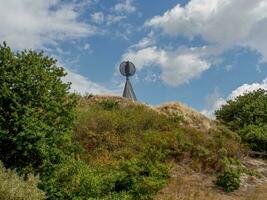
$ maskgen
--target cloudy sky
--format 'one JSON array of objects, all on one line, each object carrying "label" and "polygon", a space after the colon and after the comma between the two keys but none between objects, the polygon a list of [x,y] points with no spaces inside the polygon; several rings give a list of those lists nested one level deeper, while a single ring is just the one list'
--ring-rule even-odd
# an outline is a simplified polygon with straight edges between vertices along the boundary
[{"label": "cloudy sky", "polygon": [[124,60],[130,60],[136,65],[137,73],[131,80],[137,96],[140,101],[154,105],[170,101],[179,101],[195,108],[208,116],[212,116],[212,112],[226,101],[246,92],[259,88],[267,88],[267,0],[136,0],[7,0],[0,0],[0,42],[5,41],[15,50],[30,49],[43,50],[49,55],[58,59],[58,63],[66,69],[69,75],[64,80],[72,82],[72,90],[82,93],[107,94],[121,94],[124,80],[118,72],[118,64]]}]

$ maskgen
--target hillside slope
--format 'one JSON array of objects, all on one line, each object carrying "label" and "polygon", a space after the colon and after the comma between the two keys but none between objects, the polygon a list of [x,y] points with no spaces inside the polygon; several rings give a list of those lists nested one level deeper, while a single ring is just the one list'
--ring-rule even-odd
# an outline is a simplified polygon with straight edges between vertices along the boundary
[{"label": "hillside slope", "polygon": [[244,151],[239,138],[236,134],[221,126],[190,108],[179,103],[171,103],[154,107],[119,97],[105,96],[88,96],[79,99],[78,114],[74,131],[75,140],[82,145],[84,150],[79,156],[92,169],[98,171],[98,177],[104,177],[109,181],[109,185],[104,187],[99,185],[99,193],[92,198],[114,199],[201,199],[233,199],[231,195],[225,193],[215,185],[216,176],[222,174],[226,168],[232,167],[244,170],[241,175],[247,177],[241,182],[242,187],[251,179],[258,179],[252,174],[248,175],[244,172],[251,172],[242,163]]},{"label": "hillside slope", "polygon": [[[258,179],[253,175],[248,175],[244,173],[241,177],[241,189],[229,194],[224,192],[214,184],[217,175],[224,171],[225,164],[225,160],[240,160],[240,166],[246,167],[260,171],[266,166],[265,160],[253,167],[247,163],[252,162],[250,158],[245,158],[237,135],[204,116],[191,108],[180,103],[169,103],[154,107],[119,97],[109,96],[93,96],[86,98],[81,98],[79,102],[79,110],[80,116],[77,122],[75,133],[77,139],[86,149],[86,153],[82,155],[82,158],[95,167],[103,167],[109,170],[113,170],[126,165],[127,170],[122,172],[127,174],[125,181],[130,181],[128,186],[121,185],[123,191],[127,193],[127,197],[119,197],[122,199],[147,199],[154,198],[158,200],[173,199],[222,199],[220,200],[229,199],[243,200],[247,199],[262,200],[267,196],[265,191],[266,185],[265,178]],[[122,192],[117,189],[116,193]],[[157,176],[152,174],[156,172]]]}]

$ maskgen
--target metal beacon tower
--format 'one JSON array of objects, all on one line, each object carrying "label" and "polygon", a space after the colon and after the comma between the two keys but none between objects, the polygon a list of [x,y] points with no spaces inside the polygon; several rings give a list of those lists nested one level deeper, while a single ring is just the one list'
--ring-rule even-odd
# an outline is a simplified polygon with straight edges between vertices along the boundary
[{"label": "metal beacon tower", "polygon": [[134,75],[136,71],[134,64],[128,61],[125,61],[121,63],[119,69],[121,74],[126,77],[126,81],[123,93],[123,97],[130,99],[134,101],[137,101],[137,99],[131,84],[129,78],[129,77]]}]

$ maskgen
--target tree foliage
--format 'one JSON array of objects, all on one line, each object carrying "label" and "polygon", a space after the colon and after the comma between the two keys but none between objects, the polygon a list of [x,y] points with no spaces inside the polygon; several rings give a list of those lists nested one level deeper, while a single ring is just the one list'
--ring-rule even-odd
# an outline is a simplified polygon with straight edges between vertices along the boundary
[{"label": "tree foliage", "polygon": [[229,100],[226,105],[223,105],[220,109],[215,112],[216,118],[222,122],[227,126],[234,131],[238,132],[243,140],[243,141],[248,142],[253,150],[267,151],[267,134],[266,130],[267,122],[267,93],[264,89],[260,89],[255,91],[239,96],[233,100]]},{"label": "tree foliage", "polygon": [[69,84],[63,83],[61,79],[65,74],[64,70],[56,65],[56,60],[44,55],[42,52],[24,51],[15,53],[4,43],[0,48],[0,148],[0,158],[6,167],[16,168],[20,170],[33,170],[37,173],[42,168],[58,163],[64,158],[67,148],[71,143],[71,129],[73,121],[73,110],[75,106],[75,100],[68,94]]}]

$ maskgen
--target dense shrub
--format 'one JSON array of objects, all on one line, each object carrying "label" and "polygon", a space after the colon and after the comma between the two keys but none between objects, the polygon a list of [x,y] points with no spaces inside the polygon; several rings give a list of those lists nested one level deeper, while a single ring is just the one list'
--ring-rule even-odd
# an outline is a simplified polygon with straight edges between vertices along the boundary
[{"label": "dense shrub", "polygon": [[85,199],[94,198],[94,199],[105,196],[112,186],[112,182],[109,177],[99,170],[91,169],[88,165],[81,161],[72,160],[61,164],[59,166],[56,170],[54,170],[51,177],[45,182],[44,189],[46,191],[50,194],[50,199],[60,200],[69,199]]},{"label": "dense shrub", "polygon": [[[169,176],[168,170],[169,168],[167,164],[159,161],[155,154],[153,153],[154,157],[151,157],[151,155],[144,155],[141,157],[134,158],[128,161],[123,163],[119,168],[119,172],[123,175],[115,183],[115,191],[120,192],[124,191],[129,193],[133,199],[151,199],[154,194],[166,184],[166,180]],[[144,154],[151,153],[152,152],[148,152]],[[153,160],[150,159],[153,158]]]},{"label": "dense shrub", "polygon": [[233,100],[229,100],[226,105],[223,105],[220,109],[215,112],[217,119],[221,120],[223,122],[229,127],[234,130],[238,130],[241,129],[246,126],[251,124],[256,125],[261,125],[266,123],[267,121],[267,94],[265,90],[261,89],[255,91],[241,95],[237,97]]},{"label": "dense shrub", "polygon": [[233,100],[229,100],[226,105],[223,105],[220,109],[215,112],[216,118],[222,122],[228,127],[232,130],[240,134],[243,141],[248,143],[253,150],[262,151],[267,151],[267,133],[266,129],[267,123],[267,93],[264,89],[259,89],[259,90],[248,93],[237,97]]},{"label": "dense shrub", "polygon": [[42,168],[54,165],[65,159],[65,153],[71,149],[71,130],[73,122],[73,110],[75,106],[75,100],[68,94],[69,84],[62,83],[61,79],[65,74],[64,70],[56,65],[56,60],[48,57],[43,54],[32,51],[24,51],[15,53],[4,43],[0,48],[0,69],[1,73],[0,80],[0,158],[6,167],[16,168],[25,172],[40,172]]},{"label": "dense shrub", "polygon": [[266,151],[267,153],[267,124],[263,125],[250,125],[246,126],[242,129],[239,132],[244,142],[247,142],[253,150],[258,151]]},{"label": "dense shrub", "polygon": [[17,175],[14,171],[8,170],[4,168],[2,163],[0,161],[0,199],[3,200],[40,200],[45,199],[45,193],[40,190],[37,187],[38,180],[34,177],[32,175],[28,175],[27,180],[24,180],[18,176]]},{"label": "dense shrub", "polygon": [[58,168],[54,170],[50,179],[46,181],[44,190],[48,192],[50,199],[60,200],[69,199],[111,199],[111,197],[121,197],[118,199],[151,199],[152,195],[156,193],[165,183],[168,176],[168,168],[166,164],[158,162],[149,161],[139,158],[135,158],[123,163],[119,166],[115,168],[109,167],[104,168],[99,166],[90,167],[90,166],[82,161],[75,161],[75,160],[60,164]]},{"label": "dense shrub", "polygon": [[223,187],[224,191],[227,192],[232,192],[240,187],[240,182],[241,184],[240,177],[240,172],[237,170],[233,168],[230,170],[228,170],[223,173],[223,174],[218,176],[216,184],[219,186]]}]

